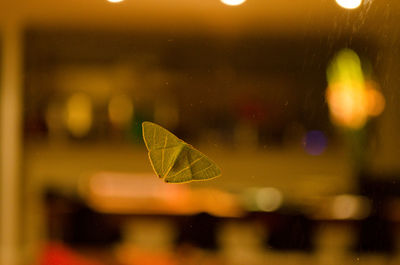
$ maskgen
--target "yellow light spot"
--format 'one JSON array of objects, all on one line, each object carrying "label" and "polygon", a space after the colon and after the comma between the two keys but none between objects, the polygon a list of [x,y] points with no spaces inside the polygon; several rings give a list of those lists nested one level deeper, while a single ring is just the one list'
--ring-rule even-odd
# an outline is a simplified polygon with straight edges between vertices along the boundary
[{"label": "yellow light spot", "polygon": [[92,104],[90,98],[86,94],[80,93],[73,94],[68,100],[66,107],[65,118],[66,126],[72,135],[76,137],[82,137],[86,135],[89,131],[91,127],[92,123]]},{"label": "yellow light spot", "polygon": [[132,119],[134,109],[131,100],[127,97],[123,95],[119,95],[112,97],[109,103],[108,108],[108,112],[110,121],[115,125],[119,127],[123,127],[129,125],[129,124]]},{"label": "yellow light spot", "polygon": [[337,4],[342,7],[346,9],[353,9],[357,8],[361,5],[362,1],[363,0],[336,0]]},{"label": "yellow light spot", "polygon": [[221,0],[221,2],[227,5],[232,6],[237,6],[242,4],[247,0]]},{"label": "yellow light spot", "polygon": [[117,3],[122,2],[125,0],[106,0],[111,3]]}]

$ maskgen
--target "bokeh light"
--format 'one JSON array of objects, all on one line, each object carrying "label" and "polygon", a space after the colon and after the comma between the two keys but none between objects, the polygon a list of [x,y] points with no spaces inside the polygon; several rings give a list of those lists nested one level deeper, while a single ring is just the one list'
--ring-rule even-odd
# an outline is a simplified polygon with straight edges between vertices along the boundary
[{"label": "bokeh light", "polygon": [[334,198],[332,208],[333,217],[337,219],[361,219],[365,218],[369,215],[370,211],[370,204],[367,198],[360,196],[353,195],[349,194],[342,194],[344,195],[339,195]]},{"label": "bokeh light", "polygon": [[319,155],[323,153],[326,148],[327,144],[327,140],[323,132],[316,130],[311,131],[307,132],[303,140],[304,149],[308,154],[313,155]]},{"label": "bokeh light", "polygon": [[258,190],[256,196],[256,202],[258,209],[262,211],[271,212],[276,210],[281,206],[283,199],[283,197],[281,193],[278,189],[271,187],[266,187]]},{"label": "bokeh light", "polygon": [[272,187],[252,187],[254,188],[249,188],[244,191],[243,196],[243,203],[245,208],[249,211],[257,211],[272,212],[278,210],[281,206],[283,202],[283,196],[280,190],[276,188]]},{"label": "bokeh light", "polygon": [[68,100],[66,105],[65,120],[66,126],[68,130],[73,136],[78,137],[82,137],[86,135],[90,130],[92,123],[92,104],[91,100],[89,96],[83,93],[74,93]]},{"label": "bokeh light", "polygon": [[361,5],[362,1],[363,0],[336,0],[337,4],[342,7],[346,9],[353,9],[357,8]]},{"label": "bokeh light", "polygon": [[349,49],[344,49],[338,53],[330,65],[327,71],[327,77],[329,85],[326,92],[326,96],[330,111],[332,121],[337,125],[353,129],[359,129],[363,127],[370,116],[378,116],[384,110],[385,104],[385,100],[383,96],[377,89],[377,85],[370,80],[365,79],[360,59],[356,53]]},{"label": "bokeh light", "polygon": [[366,90],[367,94],[366,93],[368,109],[368,114],[371,116],[376,116],[380,115],[383,111],[385,107],[385,99],[382,94],[378,91],[372,88]]},{"label": "bokeh light", "polygon": [[242,4],[247,0],[221,0],[221,2],[227,5],[232,6],[237,6]]}]

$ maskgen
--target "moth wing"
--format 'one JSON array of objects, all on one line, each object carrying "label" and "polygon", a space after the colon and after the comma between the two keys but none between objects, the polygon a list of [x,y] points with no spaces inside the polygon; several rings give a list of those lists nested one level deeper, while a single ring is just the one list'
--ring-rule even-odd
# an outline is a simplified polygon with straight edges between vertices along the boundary
[{"label": "moth wing", "polygon": [[147,148],[149,152],[149,158],[154,171],[161,178],[165,177],[168,172],[172,167],[180,152],[185,144],[185,143],[178,138],[170,132],[162,127],[154,123],[150,122],[143,122],[142,126],[143,132],[143,138]]},{"label": "moth wing", "polygon": [[178,146],[183,144],[183,141],[167,130],[160,126],[154,123],[150,122],[142,122],[143,137],[144,141],[148,150],[149,151],[174,147]]},{"label": "moth wing", "polygon": [[210,159],[199,151],[188,145],[186,143],[182,150],[181,150],[172,167],[169,171],[164,179],[165,182],[175,183],[179,183],[192,181],[197,180],[205,180],[217,177],[221,175],[221,171],[219,167]]},{"label": "moth wing", "polygon": [[148,154],[149,154],[150,161],[153,168],[153,169],[160,178],[164,178],[171,169],[173,166],[178,156],[182,149],[183,144],[173,147],[165,148],[150,150]]}]

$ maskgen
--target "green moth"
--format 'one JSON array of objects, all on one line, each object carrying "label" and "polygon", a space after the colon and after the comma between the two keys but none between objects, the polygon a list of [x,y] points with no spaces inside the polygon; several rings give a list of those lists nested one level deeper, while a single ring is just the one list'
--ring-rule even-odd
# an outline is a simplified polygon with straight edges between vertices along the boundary
[{"label": "green moth", "polygon": [[205,155],[180,139],[170,132],[157,124],[150,122],[142,122],[143,138],[147,148],[150,161],[155,172],[158,176],[168,183],[180,183],[198,180],[205,180],[217,177],[221,175],[221,171],[219,167]]}]

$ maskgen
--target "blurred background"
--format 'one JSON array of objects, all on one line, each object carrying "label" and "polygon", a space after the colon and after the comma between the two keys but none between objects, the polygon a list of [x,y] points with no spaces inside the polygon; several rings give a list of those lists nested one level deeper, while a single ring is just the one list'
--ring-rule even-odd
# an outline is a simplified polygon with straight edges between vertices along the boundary
[{"label": "blurred background", "polygon": [[[215,265],[302,264],[400,264],[400,141],[397,133],[400,129],[400,74],[400,2],[387,0],[148,0],[144,1],[124,0],[1,0],[0,5],[0,136],[1,161],[0,190],[0,264],[75,265],[148,265],[211,264]],[[213,159],[222,168],[222,176],[213,180],[183,184],[166,184],[153,173],[142,138],[142,121],[153,121],[163,126]]]}]

